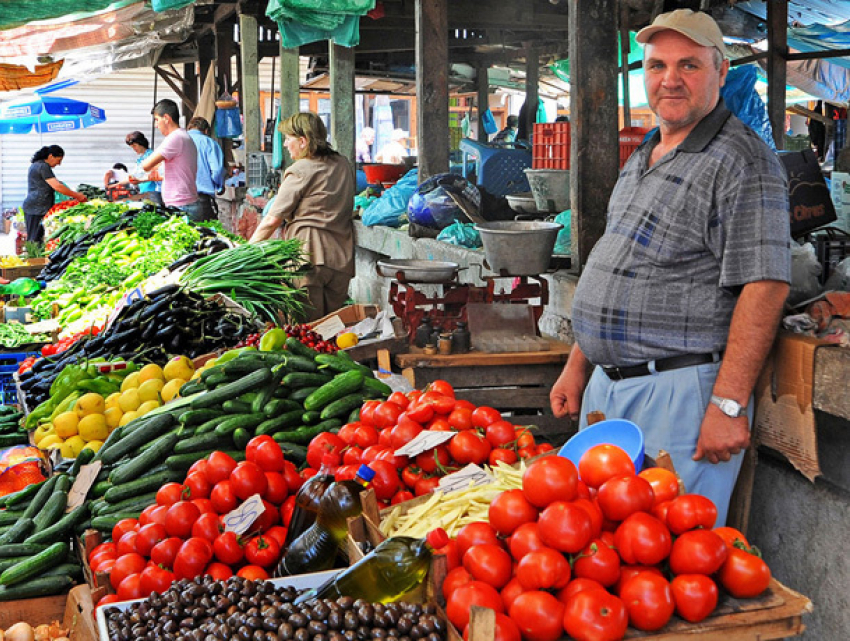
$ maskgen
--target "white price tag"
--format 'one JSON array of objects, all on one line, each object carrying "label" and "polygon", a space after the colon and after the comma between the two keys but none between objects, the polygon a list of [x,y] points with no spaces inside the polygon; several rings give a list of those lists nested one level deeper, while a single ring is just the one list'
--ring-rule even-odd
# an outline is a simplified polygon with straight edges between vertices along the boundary
[{"label": "white price tag", "polygon": [[457,490],[467,489],[468,487],[490,483],[495,481],[494,477],[478,466],[474,464],[470,464],[456,472],[441,478],[439,484],[439,489],[447,493]]},{"label": "white price tag", "polygon": [[421,453],[434,448],[452,439],[457,432],[441,431],[434,431],[426,430],[421,432],[413,439],[400,448],[395,451],[395,456],[402,456],[413,457]]},{"label": "white price tag", "polygon": [[255,494],[249,498],[243,503],[224,517],[224,521],[225,531],[231,531],[240,535],[246,532],[261,514],[265,511],[265,507],[259,494]]},{"label": "white price tag", "polygon": [[96,478],[102,467],[102,462],[99,460],[92,463],[81,466],[74,483],[69,492],[66,508],[65,512],[70,512],[83,503],[89,490],[94,483]]}]

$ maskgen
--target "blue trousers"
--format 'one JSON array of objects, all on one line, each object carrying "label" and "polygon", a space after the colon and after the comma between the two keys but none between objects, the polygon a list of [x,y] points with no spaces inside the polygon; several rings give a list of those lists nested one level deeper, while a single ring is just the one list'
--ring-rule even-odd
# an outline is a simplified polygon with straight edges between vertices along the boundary
[{"label": "blue trousers", "polygon": [[[656,457],[661,448],[669,453],[677,472],[684,482],[686,492],[702,494],[714,502],[718,510],[717,526],[725,524],[730,500],[743,458],[743,453],[733,456],[730,461],[713,464],[704,459],[700,461],[692,461],[705,411],[708,405],[720,363],[711,363],[657,373],[650,362],[651,375],[612,381],[599,366],[595,368],[584,394],[579,430],[587,427],[586,413],[597,410],[602,411],[607,418],[622,418],[632,421],[643,430],[646,455]],[[749,420],[752,427],[753,405],[751,398],[749,405]]]}]

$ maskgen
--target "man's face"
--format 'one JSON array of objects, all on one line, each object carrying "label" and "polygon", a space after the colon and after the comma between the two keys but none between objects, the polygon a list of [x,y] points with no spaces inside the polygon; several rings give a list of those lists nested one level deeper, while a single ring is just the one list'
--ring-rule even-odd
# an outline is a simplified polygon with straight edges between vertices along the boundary
[{"label": "man's face", "polygon": [[728,61],[724,60],[719,69],[715,66],[715,48],[705,47],[676,32],[668,30],[656,34],[645,47],[644,58],[645,82],[650,109],[660,118],[662,130],[677,130],[691,128],[715,107],[729,67]]},{"label": "man's face", "polygon": [[167,135],[168,131],[169,124],[171,121],[169,116],[165,115],[160,115],[154,114],[154,123],[156,127],[162,135]]}]

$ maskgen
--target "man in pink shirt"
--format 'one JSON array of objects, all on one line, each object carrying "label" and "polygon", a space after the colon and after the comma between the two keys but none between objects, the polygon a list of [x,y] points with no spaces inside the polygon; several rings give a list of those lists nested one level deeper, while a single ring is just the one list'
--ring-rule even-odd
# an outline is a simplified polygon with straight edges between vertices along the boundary
[{"label": "man in pink shirt", "polygon": [[196,187],[197,161],[197,149],[189,134],[179,126],[179,111],[175,102],[169,99],[163,99],[156,104],[152,111],[156,127],[166,137],[155,151],[142,162],[142,168],[148,172],[163,161],[164,167],[162,182],[162,198],[165,205],[180,208],[193,220],[199,215],[198,193]]}]

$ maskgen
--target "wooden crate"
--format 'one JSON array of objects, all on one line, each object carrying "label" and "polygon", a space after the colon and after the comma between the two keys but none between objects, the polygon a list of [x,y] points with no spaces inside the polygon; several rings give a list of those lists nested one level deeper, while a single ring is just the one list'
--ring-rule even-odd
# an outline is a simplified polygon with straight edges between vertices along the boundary
[{"label": "wooden crate", "polygon": [[26,261],[27,264],[15,267],[4,268],[0,269],[0,276],[11,281],[20,278],[37,278],[48,262],[48,258],[31,258]]},{"label": "wooden crate", "polygon": [[50,624],[53,620],[62,621],[65,613],[68,593],[57,595],[3,602],[0,606],[0,630],[4,630],[18,622],[25,622],[34,627],[41,624]]},{"label": "wooden crate", "polygon": [[91,590],[88,585],[83,584],[72,588],[68,595],[64,616],[63,627],[70,630],[69,641],[97,641],[98,637],[95,626],[93,609],[94,603]]},{"label": "wooden crate", "polygon": [[76,538],[75,545],[83,571],[83,575],[89,588],[91,593],[91,597],[95,603],[108,594],[115,593],[109,581],[109,577],[108,573],[102,572],[94,572],[88,562],[88,558],[92,550],[104,541],[100,531],[93,529],[89,529],[84,532],[83,538]]}]

